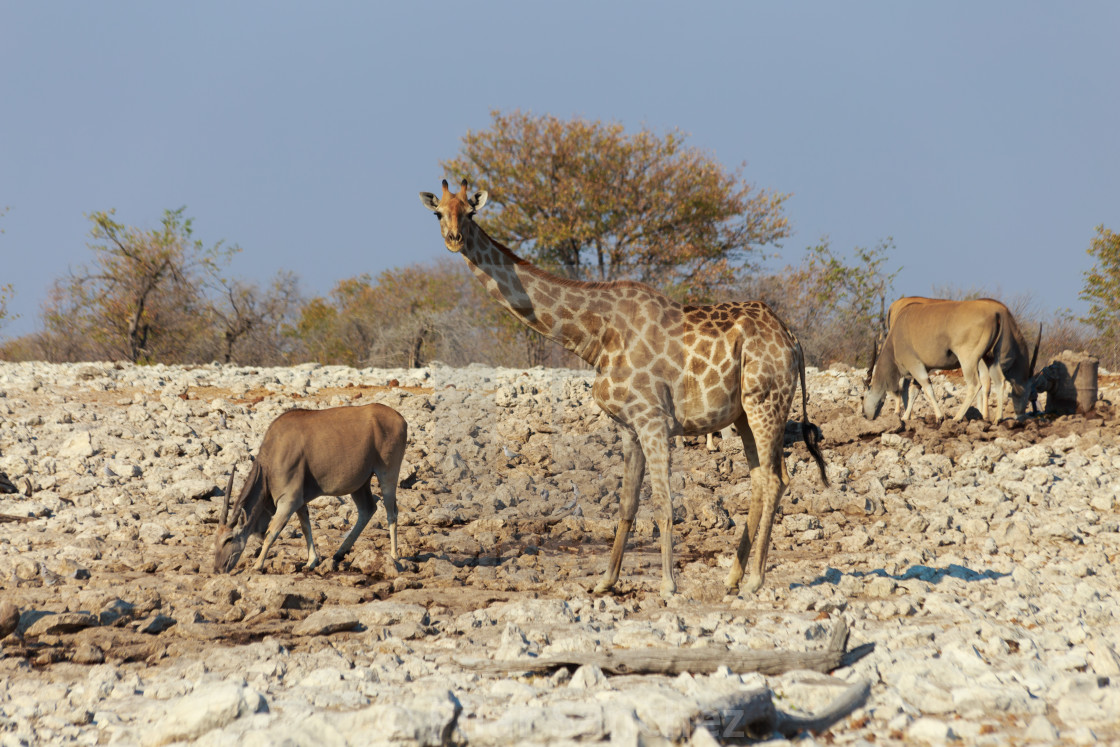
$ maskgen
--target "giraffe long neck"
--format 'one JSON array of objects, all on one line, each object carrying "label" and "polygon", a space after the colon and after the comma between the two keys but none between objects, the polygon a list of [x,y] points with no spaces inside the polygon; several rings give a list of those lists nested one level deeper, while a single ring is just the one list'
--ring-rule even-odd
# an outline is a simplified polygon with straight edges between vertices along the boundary
[{"label": "giraffe long neck", "polygon": [[595,365],[603,344],[596,331],[603,326],[597,321],[608,307],[605,291],[595,284],[567,281],[541,270],[492,239],[475,224],[473,235],[461,252],[475,276],[481,281],[491,296],[524,324],[550,339],[554,340],[590,364]]}]

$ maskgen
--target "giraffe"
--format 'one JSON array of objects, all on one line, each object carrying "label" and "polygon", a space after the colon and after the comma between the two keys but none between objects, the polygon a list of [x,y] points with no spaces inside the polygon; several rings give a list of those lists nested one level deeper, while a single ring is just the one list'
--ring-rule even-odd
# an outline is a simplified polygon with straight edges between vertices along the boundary
[{"label": "giraffe", "polygon": [[820,432],[807,418],[804,361],[799,341],[762,301],[683,306],[640,282],[583,282],[556,277],[520,258],[487,235],[472,217],[488,202],[485,190],[470,194],[465,178],[454,195],[443,180],[441,196],[421,191],[421,202],[437,216],[446,249],[461,254],[493,299],[528,326],[564,346],[597,369],[592,394],[598,406],[620,426],[624,464],[619,517],[607,570],[592,593],[607,593],[618,580],[626,544],[637,510],[639,493],[647,465],[658,510],[662,566],[661,596],[669,599],[676,591],[672,554],[672,506],[670,488],[670,438],[681,435],[703,435],[735,423],[750,467],[751,498],[747,522],[725,584],[728,594],[737,594],[749,556],[751,570],[745,589],[751,594],[762,586],[773,518],[789,478],[782,452],[785,426],[800,376],[803,398],[802,435],[824,482],[828,484],[819,444]]}]

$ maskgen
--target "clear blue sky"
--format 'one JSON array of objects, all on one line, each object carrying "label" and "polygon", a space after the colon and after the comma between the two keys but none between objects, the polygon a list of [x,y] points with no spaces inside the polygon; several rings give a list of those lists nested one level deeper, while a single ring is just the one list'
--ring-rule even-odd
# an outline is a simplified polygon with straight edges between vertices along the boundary
[{"label": "clear blue sky", "polygon": [[794,194],[786,206],[795,232],[783,245],[783,261],[794,262],[824,234],[843,252],[893,236],[898,293],[927,294],[938,285],[1035,296],[1042,309],[1083,308],[1076,297],[1091,261],[1085,251],[1098,223],[1120,230],[1120,4],[1112,2],[760,3],[567,2],[561,3],[180,2],[36,3],[0,3],[0,208],[0,283],[16,286],[9,310],[23,315],[0,332],[9,337],[39,329],[38,309],[52,280],[89,259],[87,213],[113,208],[123,224],[154,228],[164,209],[186,206],[200,240],[241,245],[232,273],[264,282],[281,268],[297,272],[305,295],[326,293],[339,279],[447,255],[416,192],[439,188],[439,161],[455,155],[465,131],[488,127],[492,108],[619,121],[631,130],[677,128],[730,169],[746,161],[745,176],[756,186]]}]

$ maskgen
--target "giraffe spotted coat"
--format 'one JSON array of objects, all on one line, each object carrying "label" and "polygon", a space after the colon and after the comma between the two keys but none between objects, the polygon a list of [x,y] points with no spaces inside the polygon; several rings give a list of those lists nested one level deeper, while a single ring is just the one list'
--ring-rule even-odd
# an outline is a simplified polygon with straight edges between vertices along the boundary
[{"label": "giraffe spotted coat", "polygon": [[492,297],[525,324],[557,342],[595,367],[598,375],[592,389],[595,401],[620,427],[625,465],[620,503],[620,517],[608,566],[595,591],[603,594],[618,580],[626,544],[636,514],[640,488],[648,464],[661,534],[662,596],[676,593],[672,553],[672,511],[669,444],[672,436],[706,434],[735,423],[751,471],[751,498],[748,517],[726,585],[729,593],[737,592],[749,560],[748,592],[756,591],[763,582],[771,530],[778,503],[789,479],[782,453],[784,430],[800,377],[802,389],[802,434],[826,484],[824,463],[818,446],[819,430],[807,420],[803,352],[795,336],[764,302],[739,302],[700,306],[683,306],[643,284],[632,282],[579,282],[556,277],[520,258],[487,235],[472,217],[487,202],[487,192],[468,193],[465,179],[458,193],[451,193],[445,180],[441,196],[421,192],[422,203],[437,216],[446,248],[461,254]]}]

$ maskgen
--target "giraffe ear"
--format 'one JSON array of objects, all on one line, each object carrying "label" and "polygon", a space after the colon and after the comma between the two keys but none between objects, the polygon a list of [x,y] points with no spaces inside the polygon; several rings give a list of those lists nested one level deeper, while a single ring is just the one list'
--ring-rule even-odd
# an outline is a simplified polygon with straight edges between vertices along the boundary
[{"label": "giraffe ear", "polygon": [[420,192],[419,194],[422,203],[425,207],[434,212],[438,211],[439,203],[439,199],[433,193],[427,192]]},{"label": "giraffe ear", "polygon": [[481,209],[486,203],[488,199],[488,191],[479,191],[471,198],[469,200],[471,207],[475,210]]}]

